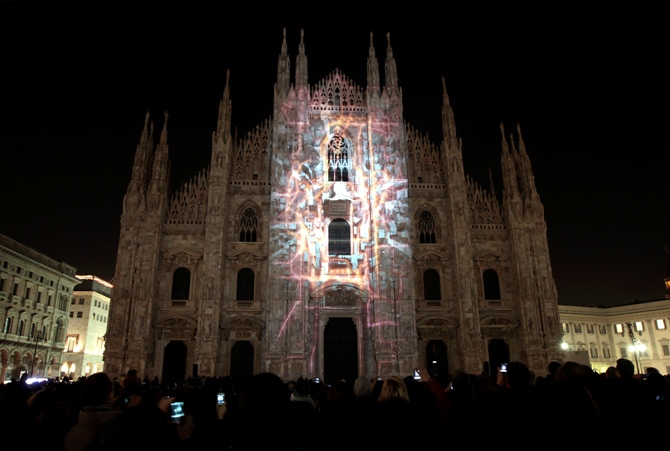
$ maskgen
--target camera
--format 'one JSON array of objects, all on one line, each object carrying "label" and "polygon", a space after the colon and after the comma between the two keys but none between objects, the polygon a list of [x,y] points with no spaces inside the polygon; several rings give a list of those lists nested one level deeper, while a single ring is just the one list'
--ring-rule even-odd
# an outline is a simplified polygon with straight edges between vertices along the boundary
[{"label": "camera", "polygon": [[413,376],[414,380],[420,380],[421,378],[420,374],[418,370],[414,370],[414,374]]},{"label": "camera", "polygon": [[185,417],[184,416],[184,411],[183,409],[184,403],[178,401],[176,402],[171,403],[171,418],[174,423],[180,423],[181,418]]},{"label": "camera", "polygon": [[500,368],[500,372],[505,373],[507,372],[507,363],[501,363]]},{"label": "camera", "polygon": [[223,405],[225,402],[225,395],[223,392],[219,392],[217,395],[217,404],[219,405]]}]

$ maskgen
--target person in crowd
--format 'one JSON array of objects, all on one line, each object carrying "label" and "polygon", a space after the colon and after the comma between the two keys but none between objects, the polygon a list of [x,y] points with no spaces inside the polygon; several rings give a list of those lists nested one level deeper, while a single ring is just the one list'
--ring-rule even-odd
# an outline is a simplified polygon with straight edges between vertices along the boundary
[{"label": "person in crowd", "polygon": [[297,425],[291,424],[289,411],[291,402],[287,386],[279,376],[270,372],[261,372],[247,379],[242,388],[236,409],[228,409],[224,417],[225,426],[221,431],[220,447],[234,451],[269,449],[280,451],[294,449],[294,434],[291,433]]},{"label": "person in crowd", "polygon": [[541,417],[537,414],[540,410],[539,396],[533,382],[533,375],[527,365],[519,361],[512,361],[507,364],[507,373],[499,372],[497,382],[499,388],[500,404],[501,412],[505,412],[499,419],[505,430],[512,434],[520,434],[528,430],[540,430]]},{"label": "person in crowd", "polygon": [[[377,449],[399,449],[422,448],[429,445],[434,438],[429,431],[434,428],[428,427],[424,430],[425,425],[421,420],[422,416],[417,415],[412,403],[404,378],[395,375],[384,379],[380,394],[377,401],[376,414],[373,418],[373,430],[378,431],[371,439]],[[393,434],[388,434],[389,426],[393,424]],[[425,431],[425,433],[417,433],[417,431]]]},{"label": "person in crowd", "polygon": [[81,398],[82,406],[78,414],[78,421],[66,434],[64,444],[64,451],[85,451],[97,440],[98,434],[104,424],[114,419],[122,411],[113,408],[114,398],[114,385],[108,374],[104,372],[99,372],[90,375],[81,382]]}]

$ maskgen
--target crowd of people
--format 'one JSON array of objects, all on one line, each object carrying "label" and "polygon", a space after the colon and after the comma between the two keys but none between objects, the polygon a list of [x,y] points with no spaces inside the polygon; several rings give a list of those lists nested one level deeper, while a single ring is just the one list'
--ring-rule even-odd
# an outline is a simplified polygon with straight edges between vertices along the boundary
[{"label": "crowd of people", "polygon": [[[670,419],[670,377],[648,367],[644,375],[636,374],[632,361],[621,359],[604,374],[595,373],[589,366],[573,362],[550,362],[545,375],[536,375],[523,362],[509,362],[506,373],[476,375],[459,370],[444,378],[433,377],[424,368],[417,368],[417,379],[413,375],[373,378],[363,375],[352,381],[319,382],[305,377],[286,382],[276,374],[263,372],[241,381],[228,377],[195,378],[168,386],[161,385],[157,377],[141,379],[133,369],[120,381],[101,371],[75,381],[49,381],[32,385],[17,379],[0,386],[0,422],[8,433],[20,438],[28,448],[67,451],[157,449],[162,451],[199,449],[205,446],[234,451],[267,449],[302,451],[338,449],[356,450],[383,449],[416,449],[450,443],[510,446],[524,448],[547,446],[547,441],[584,446],[660,445],[665,442],[664,429]],[[183,402],[183,417],[173,416],[172,406]]]}]

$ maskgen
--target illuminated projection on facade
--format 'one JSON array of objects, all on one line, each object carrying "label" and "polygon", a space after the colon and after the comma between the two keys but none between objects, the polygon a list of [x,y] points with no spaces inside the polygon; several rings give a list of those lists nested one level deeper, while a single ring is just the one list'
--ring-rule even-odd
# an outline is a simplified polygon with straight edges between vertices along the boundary
[{"label": "illuminated projection on facade", "polygon": [[402,98],[388,34],[383,85],[371,35],[365,89],[337,69],[314,85],[309,85],[303,33],[292,72],[285,30],[278,66],[273,115],[237,142],[232,139],[230,81],[228,74],[213,139],[211,164],[174,192],[168,187],[167,112],[159,138],[154,139],[152,122],[147,114],[123,207],[115,283],[104,365],[112,372],[124,373],[130,367],[171,380],[196,374],[245,376],[269,370],[288,380],[302,376],[352,380],[359,375],[407,375],[417,364],[443,376],[457,368],[477,373],[503,360],[522,359],[542,371],[558,350],[557,297],[550,265],[543,209],[534,185],[531,166],[521,136],[506,138],[502,127],[502,175],[505,192],[501,202],[464,173],[460,138],[456,136],[453,114],[443,81],[443,143],[438,147],[404,121]]}]

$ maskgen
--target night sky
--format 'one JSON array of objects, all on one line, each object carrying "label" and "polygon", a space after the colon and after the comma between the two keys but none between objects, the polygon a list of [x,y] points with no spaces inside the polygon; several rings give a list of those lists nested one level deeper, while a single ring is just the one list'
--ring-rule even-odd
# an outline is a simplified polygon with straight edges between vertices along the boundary
[{"label": "night sky", "polygon": [[447,6],[409,15],[400,8],[381,12],[344,8],[342,3],[303,15],[273,11],[256,20],[259,4],[227,10],[201,6],[195,11],[141,3],[126,9],[111,1],[109,7],[37,7],[33,2],[0,2],[0,66],[0,232],[76,268],[79,274],[93,274],[110,281],[114,274],[122,201],[131,173],[133,158],[148,111],[160,131],[165,110],[169,113],[168,140],[174,189],[209,165],[211,142],[228,69],[230,73],[233,126],[241,137],[270,116],[283,28],[287,29],[288,50],[293,69],[303,28],[310,84],[315,84],[337,68],[364,88],[371,31],[382,76],[389,32],[407,121],[437,145],[441,143],[442,76],[446,82],[463,148],[465,171],[489,190],[489,168],[500,200],[501,122],[509,133],[520,125],[545,213],[552,266],[561,305],[616,305],[664,298],[665,246],[670,240],[667,177],[669,162],[668,112],[667,28],[661,9],[594,10],[536,10],[507,7],[477,12]]}]

